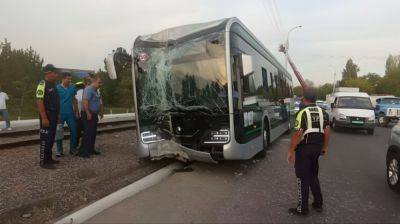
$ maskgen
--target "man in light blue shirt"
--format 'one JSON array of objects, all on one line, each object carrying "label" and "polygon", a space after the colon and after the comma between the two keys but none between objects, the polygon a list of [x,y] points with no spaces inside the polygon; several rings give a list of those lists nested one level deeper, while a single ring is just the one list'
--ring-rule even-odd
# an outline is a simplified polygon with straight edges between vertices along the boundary
[{"label": "man in light blue shirt", "polygon": [[91,155],[101,153],[94,150],[97,131],[97,124],[100,116],[102,119],[101,99],[98,90],[102,84],[102,81],[100,77],[96,76],[92,80],[91,84],[84,89],[83,96],[83,110],[81,115],[83,122],[84,130],[82,142],[82,147],[80,152],[80,156],[87,158]]},{"label": "man in light blue shirt", "polygon": [[[61,83],[56,87],[60,97],[60,123],[63,124],[66,122],[69,128],[70,132],[70,154],[75,155],[77,152],[76,147],[77,149],[77,128],[76,119],[79,115],[77,107],[77,102],[75,96],[77,91],[74,85],[71,83],[72,79],[71,74],[67,73],[63,73]],[[57,149],[56,156],[58,157],[63,156],[63,149],[62,140],[57,142]]]}]

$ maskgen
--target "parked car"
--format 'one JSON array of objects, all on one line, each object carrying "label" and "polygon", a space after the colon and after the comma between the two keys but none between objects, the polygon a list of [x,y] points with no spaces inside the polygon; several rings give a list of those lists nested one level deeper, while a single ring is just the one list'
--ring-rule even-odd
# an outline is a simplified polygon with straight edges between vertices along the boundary
[{"label": "parked car", "polygon": [[381,126],[386,126],[392,121],[398,120],[400,116],[400,98],[396,97],[383,97],[385,98],[380,98],[376,99],[375,115],[376,115],[378,123]]},{"label": "parked car", "polygon": [[387,182],[389,186],[391,189],[400,191],[400,183],[399,179],[400,171],[400,123],[397,123],[392,129],[389,142],[389,147],[387,153],[386,163],[387,169]]},{"label": "parked car", "polygon": [[373,135],[375,127],[375,118],[374,109],[371,102],[369,95],[367,93],[359,92],[335,92],[331,98],[332,100],[330,112],[330,119],[332,128],[336,131],[340,128],[357,129],[366,130],[368,134]]},{"label": "parked car", "polygon": [[328,110],[329,108],[328,104],[327,103],[327,102],[319,100],[317,100],[316,103],[316,105],[325,110]]}]

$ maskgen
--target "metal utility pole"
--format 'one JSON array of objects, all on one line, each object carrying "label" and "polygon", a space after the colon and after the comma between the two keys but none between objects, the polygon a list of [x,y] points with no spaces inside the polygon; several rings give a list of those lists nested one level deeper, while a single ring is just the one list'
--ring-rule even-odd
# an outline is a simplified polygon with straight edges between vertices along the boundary
[{"label": "metal utility pole", "polygon": [[286,42],[285,44],[280,45],[280,47],[279,51],[285,54],[287,62],[289,62],[289,63],[297,78],[301,86],[305,89],[309,88],[307,83],[305,81],[301,74],[291,59],[288,52],[289,48],[289,41],[290,33],[294,30],[298,28],[300,28],[303,26],[298,26],[294,27],[290,30],[289,31],[287,35]]}]

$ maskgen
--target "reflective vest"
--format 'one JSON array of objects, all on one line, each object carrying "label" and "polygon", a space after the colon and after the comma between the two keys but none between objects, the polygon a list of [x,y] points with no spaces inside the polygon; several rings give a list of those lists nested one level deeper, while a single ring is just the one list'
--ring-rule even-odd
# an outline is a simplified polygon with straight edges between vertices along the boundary
[{"label": "reflective vest", "polygon": [[[306,113],[307,123],[307,127],[304,131],[303,133],[303,137],[308,134],[311,133],[324,133],[323,127],[324,123],[324,118],[322,108],[314,106],[316,107],[307,107],[299,112],[297,115],[296,119],[297,127],[301,128],[302,124],[302,119],[303,113]],[[313,127],[312,124],[318,121],[319,123],[318,127]]]}]

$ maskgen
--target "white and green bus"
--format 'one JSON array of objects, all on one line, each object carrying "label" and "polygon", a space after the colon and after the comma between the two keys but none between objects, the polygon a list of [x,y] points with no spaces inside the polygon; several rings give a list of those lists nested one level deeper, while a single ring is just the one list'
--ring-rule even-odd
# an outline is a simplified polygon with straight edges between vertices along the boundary
[{"label": "white and green bus", "polygon": [[[264,157],[271,142],[290,129],[290,105],[292,97],[292,77],[277,60],[237,18],[230,18],[206,23],[188,25],[172,28],[150,35],[140,36],[135,40],[132,52],[133,82],[137,127],[138,145],[136,149],[138,157],[155,159],[170,157],[186,161],[195,160],[209,162],[216,162],[222,160],[245,160],[255,156]],[[107,56],[106,64],[110,77],[115,78],[114,54]]]}]

